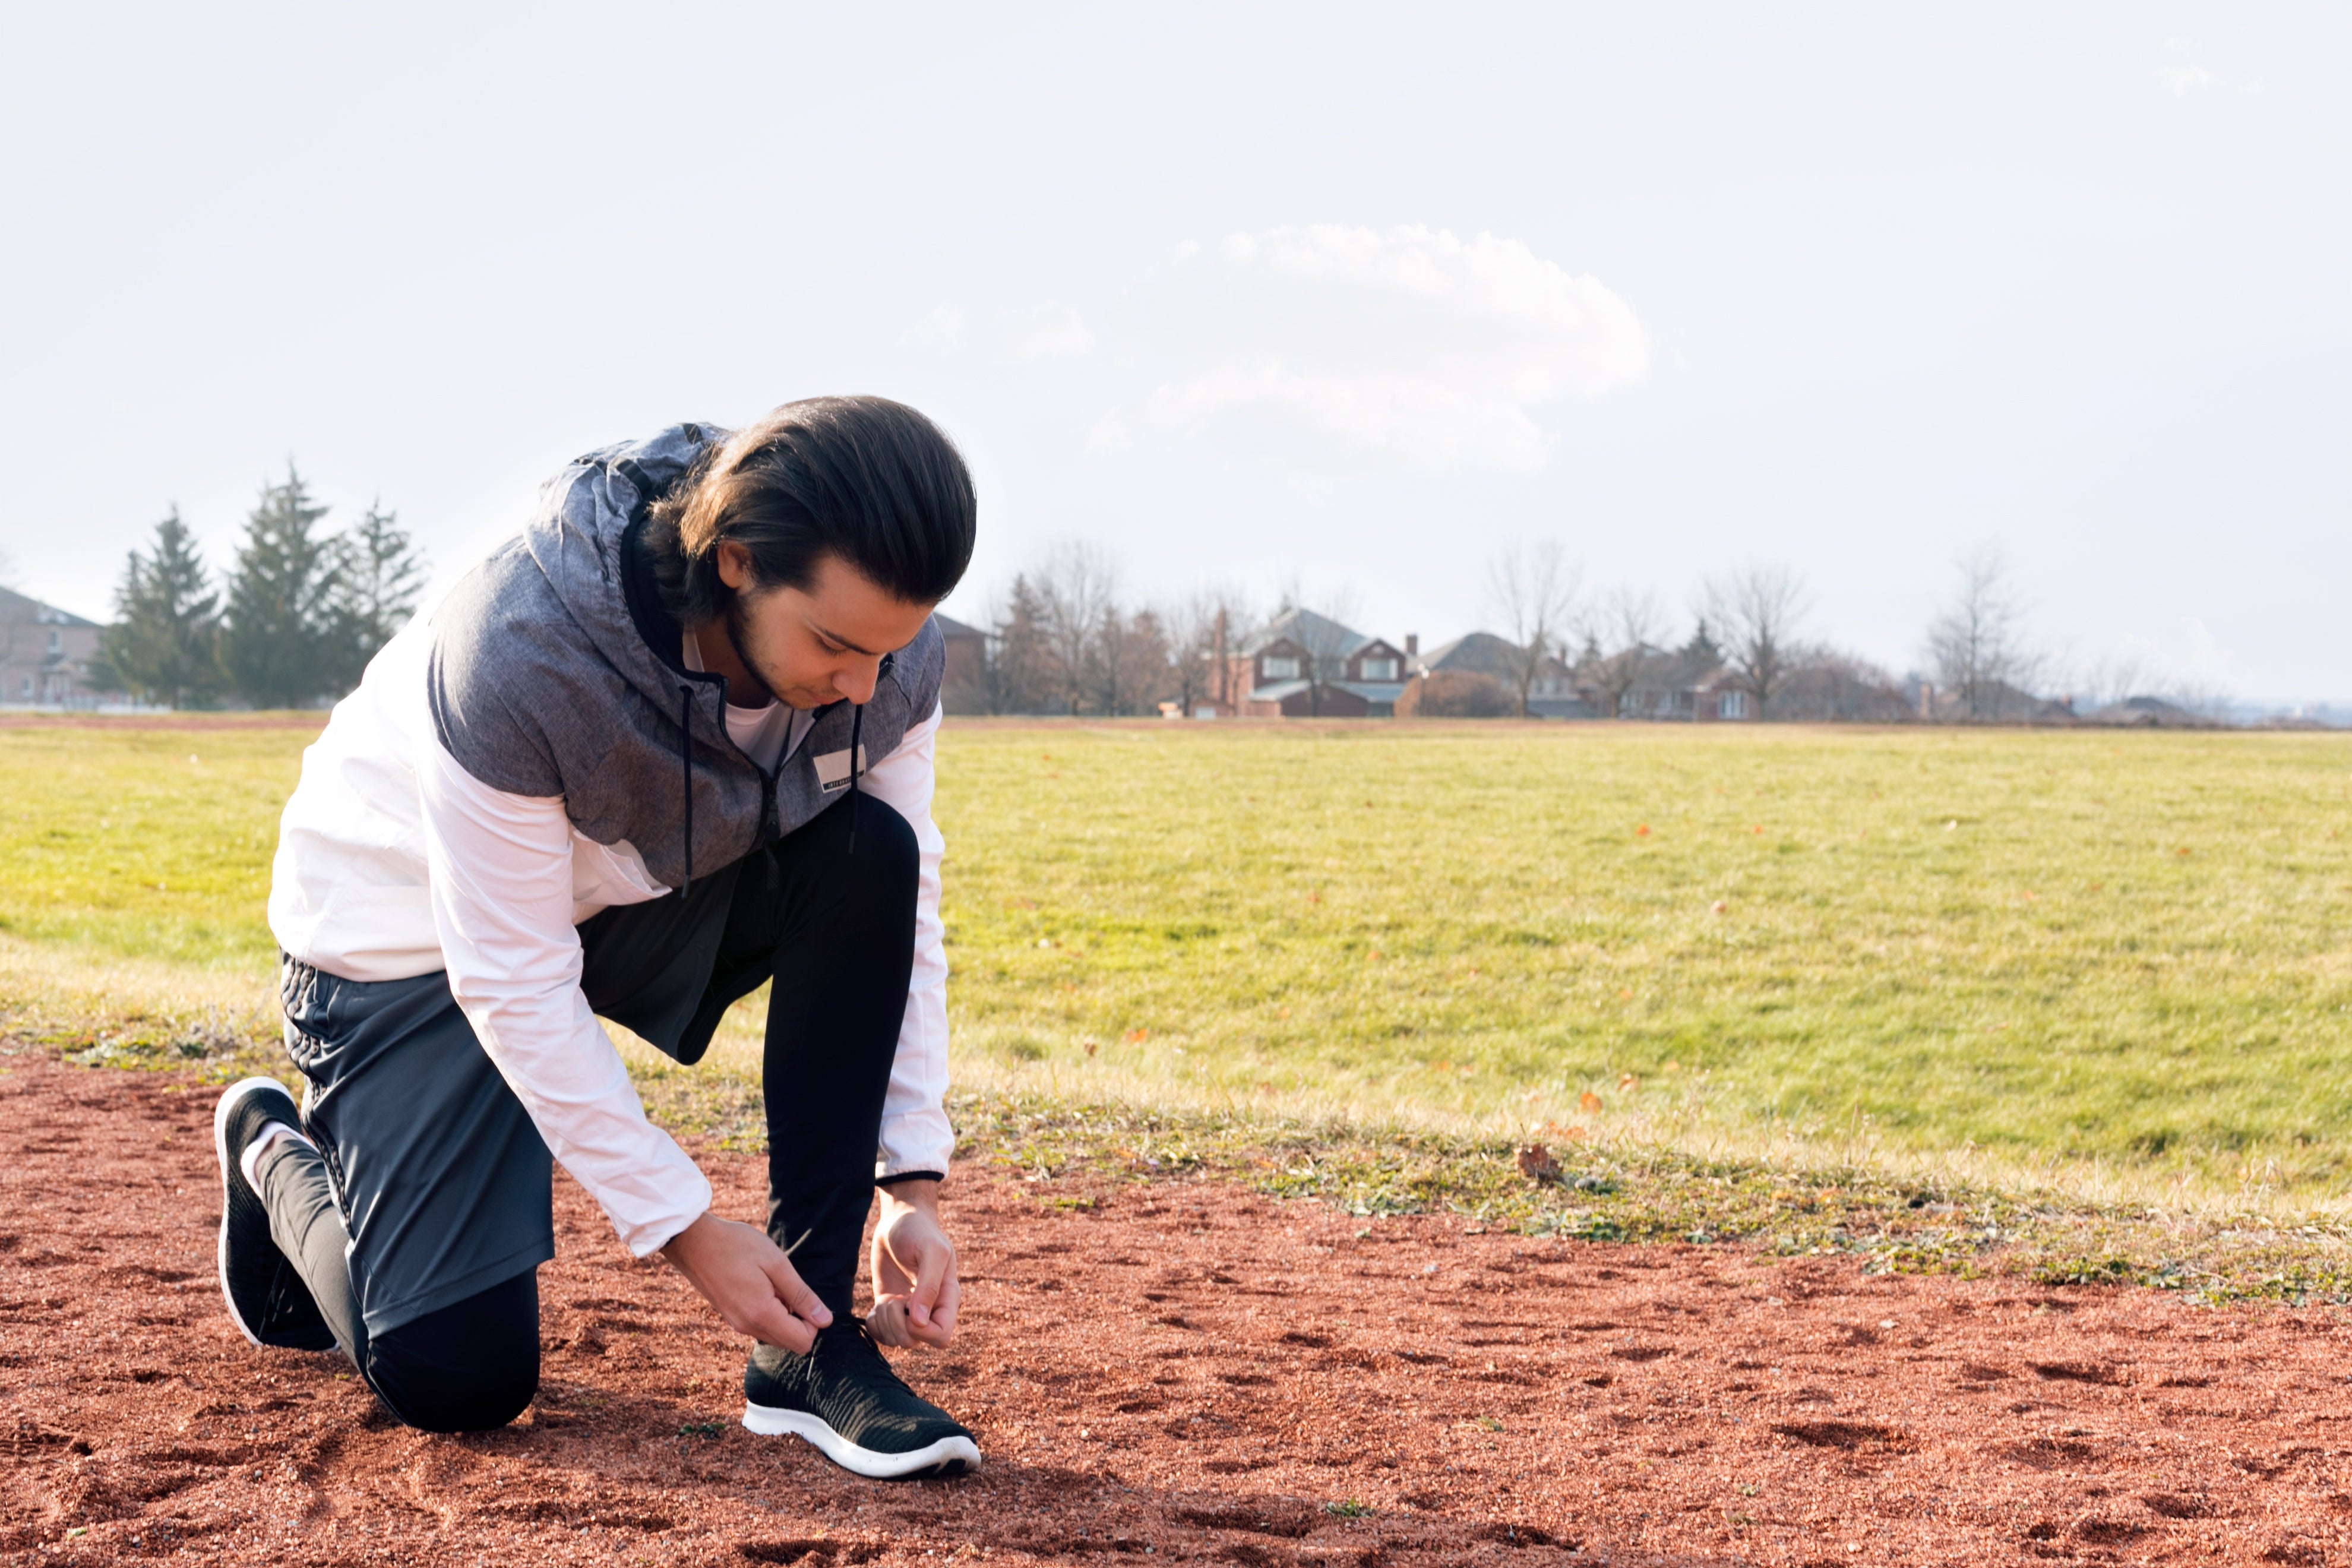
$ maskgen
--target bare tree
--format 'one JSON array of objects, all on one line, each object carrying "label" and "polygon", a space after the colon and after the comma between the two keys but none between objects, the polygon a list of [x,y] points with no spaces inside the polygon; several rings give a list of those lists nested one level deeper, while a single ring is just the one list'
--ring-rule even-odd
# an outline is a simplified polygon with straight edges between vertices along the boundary
[{"label": "bare tree", "polygon": [[1797,630],[1807,607],[1807,595],[1800,580],[1785,567],[1750,565],[1706,584],[1700,634],[1719,647],[1743,690],[1755,700],[1758,719],[1767,718],[1772,698],[1785,686],[1793,669]]},{"label": "bare tree", "polygon": [[1149,711],[1168,688],[1171,675],[1168,637],[1156,613],[1149,608],[1128,614],[1113,605],[1102,620],[1094,651],[1095,705],[1097,711],[1115,716]]},{"label": "bare tree", "polygon": [[2227,712],[2231,694],[2225,687],[2168,672],[2151,658],[2120,651],[2079,668],[2066,679],[2077,710],[2085,714],[2137,698],[2151,698],[2204,718],[2220,718]]},{"label": "bare tree", "polygon": [[1623,700],[1637,678],[1644,652],[1664,636],[1667,614],[1654,591],[1619,586],[1601,598],[1584,618],[1588,651],[1583,673],[1601,698],[1606,717],[1618,718]]},{"label": "bare tree", "polygon": [[1530,690],[1547,661],[1559,658],[1555,647],[1566,637],[1581,581],[1581,568],[1569,560],[1558,540],[1546,540],[1508,549],[1489,562],[1488,595],[1514,649],[1509,676],[1517,692],[1518,717],[1528,717]]},{"label": "bare tree", "polygon": [[2168,692],[2161,689],[2164,684],[2148,668],[2146,660],[2127,653],[2119,653],[2095,660],[2068,679],[2074,698],[2084,712],[2109,706],[2135,696],[2151,695],[2168,699]]},{"label": "bare tree", "polygon": [[1914,710],[1901,685],[1892,674],[1864,658],[1826,645],[1811,645],[1790,650],[1789,677],[1775,700],[1783,720],[1898,723],[1914,718]]},{"label": "bare tree", "polygon": [[1181,711],[1189,717],[1200,701],[1210,700],[1227,708],[1234,700],[1227,692],[1230,653],[1247,636],[1255,620],[1245,596],[1229,585],[1220,584],[1197,591],[1159,615],[1168,637],[1171,684]]},{"label": "bare tree", "polygon": [[1038,631],[1054,664],[1063,706],[1073,716],[1082,711],[1102,685],[1100,665],[1106,632],[1118,617],[1116,569],[1108,552],[1096,544],[1075,542],[1056,547],[1027,579],[1035,597]]},{"label": "bare tree", "polygon": [[1928,626],[1926,648],[1940,686],[1958,699],[1965,717],[1975,721],[1998,720],[2042,669],[2043,660],[2026,642],[2024,605],[2017,595],[2005,559],[1997,545],[1981,545],[1957,563],[1960,579],[1952,599]]}]

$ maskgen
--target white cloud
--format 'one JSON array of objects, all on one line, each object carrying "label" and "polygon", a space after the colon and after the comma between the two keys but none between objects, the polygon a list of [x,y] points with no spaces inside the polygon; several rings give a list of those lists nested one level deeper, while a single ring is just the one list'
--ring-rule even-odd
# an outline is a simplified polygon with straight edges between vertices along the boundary
[{"label": "white cloud", "polygon": [[1096,347],[1097,338],[1075,309],[1047,300],[1023,311],[999,310],[997,327],[1006,357],[1017,360],[1080,356]]},{"label": "white cloud", "polygon": [[942,303],[901,332],[898,342],[903,348],[946,357],[961,350],[967,333],[968,321],[965,312],[952,304]]},{"label": "white cloud", "polygon": [[2164,39],[2164,51],[2178,63],[2158,68],[2155,74],[2159,84],[2176,96],[2184,97],[2190,93],[2216,89],[2256,96],[2266,91],[2266,84],[2260,79],[2220,75],[2195,62],[2193,58],[2199,47],[2195,40],[2175,37]]},{"label": "white cloud", "polygon": [[1592,277],[1573,275],[1517,241],[1483,234],[1465,241],[1444,230],[1318,225],[1232,235],[1213,247],[1187,242],[1125,300],[1123,335],[1160,383],[1146,398],[1108,416],[1096,429],[1097,445],[1114,447],[1146,440],[1202,442],[1319,480],[1385,471],[1473,468],[1528,472],[1544,467],[1555,440],[1535,412],[1562,398],[1592,398],[1643,379],[1650,364],[1647,338],[1631,306]]}]

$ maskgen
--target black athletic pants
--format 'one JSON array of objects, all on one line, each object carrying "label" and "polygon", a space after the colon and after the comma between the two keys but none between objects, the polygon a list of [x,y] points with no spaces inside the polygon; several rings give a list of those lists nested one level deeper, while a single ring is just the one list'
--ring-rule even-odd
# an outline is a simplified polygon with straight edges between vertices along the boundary
[{"label": "black athletic pants", "polygon": [[[695,884],[689,895],[608,909],[583,924],[583,991],[592,1005],[688,1064],[699,1058],[727,1006],[772,978],[762,1069],[769,1145],[769,1234],[782,1247],[802,1239],[793,1263],[837,1318],[850,1315],[883,1106],[907,1001],[914,938],[919,856],[912,827],[883,801],[846,798],[772,847]],[[348,1171],[367,1166],[363,1120],[321,1116],[314,1104],[307,1126],[322,1152],[285,1142],[273,1148],[257,1174],[274,1239],[306,1282],[341,1346],[388,1407],[407,1425],[441,1432],[496,1427],[518,1416],[536,1391],[539,1349],[535,1264],[460,1299],[369,1332],[352,1231],[355,1196]],[[482,1169],[530,1169],[531,1160],[483,1163],[470,1148],[445,1172],[399,1171],[404,1202],[430,1213],[433,1184],[479,1181]],[[350,1090],[321,1084],[331,1046],[296,1059],[312,1079],[313,1100]],[[402,1046],[367,1062],[370,1083],[398,1083]],[[361,1016],[362,1005],[342,1004],[305,1023],[331,1033],[335,1016]],[[480,1122],[535,1132],[513,1114]],[[432,1065],[431,1046],[408,1047],[420,1069]],[[483,1077],[485,1096],[509,1095],[501,1082]],[[409,1024],[402,1038],[425,1039],[433,1030]]]}]

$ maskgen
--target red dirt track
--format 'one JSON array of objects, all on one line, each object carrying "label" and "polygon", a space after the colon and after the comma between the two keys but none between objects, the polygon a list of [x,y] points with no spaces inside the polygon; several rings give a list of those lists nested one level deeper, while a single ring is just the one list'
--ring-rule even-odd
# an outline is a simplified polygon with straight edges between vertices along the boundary
[{"label": "red dirt track", "polygon": [[[980,1433],[988,1466],[965,1480],[891,1485],[849,1478],[795,1440],[757,1438],[736,1426],[742,1348],[664,1267],[630,1262],[581,1191],[559,1184],[560,1260],[542,1270],[544,1372],[540,1403],[513,1428],[466,1438],[423,1436],[392,1425],[334,1356],[253,1351],[225,1319],[210,1275],[216,1197],[206,1089],[162,1076],[68,1068],[29,1050],[0,1061],[0,1562],[64,1565],[170,1559],[263,1563],[1145,1562],[1329,1564],[2231,1563],[2352,1563],[2347,1333],[2333,1311],[2200,1311],[2163,1295],[1863,1275],[1843,1260],[1775,1261],[1727,1247],[1631,1248],[1468,1233],[1458,1219],[1363,1221],[1216,1184],[1102,1188],[1093,1210],[1055,1207],[1019,1183],[969,1168],[950,1190],[969,1287],[960,1345],[900,1366]],[[759,1213],[758,1162],[703,1151],[727,1213]]]}]

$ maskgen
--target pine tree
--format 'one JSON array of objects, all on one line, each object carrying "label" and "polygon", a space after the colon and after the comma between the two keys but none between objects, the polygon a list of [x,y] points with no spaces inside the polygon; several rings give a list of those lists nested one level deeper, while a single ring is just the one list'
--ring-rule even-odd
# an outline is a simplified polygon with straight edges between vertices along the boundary
[{"label": "pine tree", "polygon": [[1016,575],[1003,606],[994,618],[986,668],[989,710],[994,713],[1026,713],[1053,711],[1059,684],[1053,653],[1042,625],[1045,614],[1040,596],[1025,574]]},{"label": "pine tree", "polygon": [[297,707],[335,689],[343,661],[337,658],[335,609],[341,581],[340,542],[318,536],[315,529],[329,509],[314,502],[291,462],[284,483],[266,486],[248,520],[246,538],[229,583],[221,645],[221,667],[240,695],[257,708]]},{"label": "pine tree", "polygon": [[396,525],[396,513],[381,509],[380,501],[370,506],[360,521],[338,539],[338,579],[331,603],[334,690],[347,690],[357,685],[369,661],[401,628],[414,610],[425,584],[425,565],[421,552]]},{"label": "pine tree", "polygon": [[91,672],[100,685],[118,685],[147,700],[182,709],[207,705],[220,689],[217,637],[218,598],[193,537],[175,508],[157,525],[151,552],[130,552],[115,597],[117,622],[105,632],[102,654],[105,673]]}]

